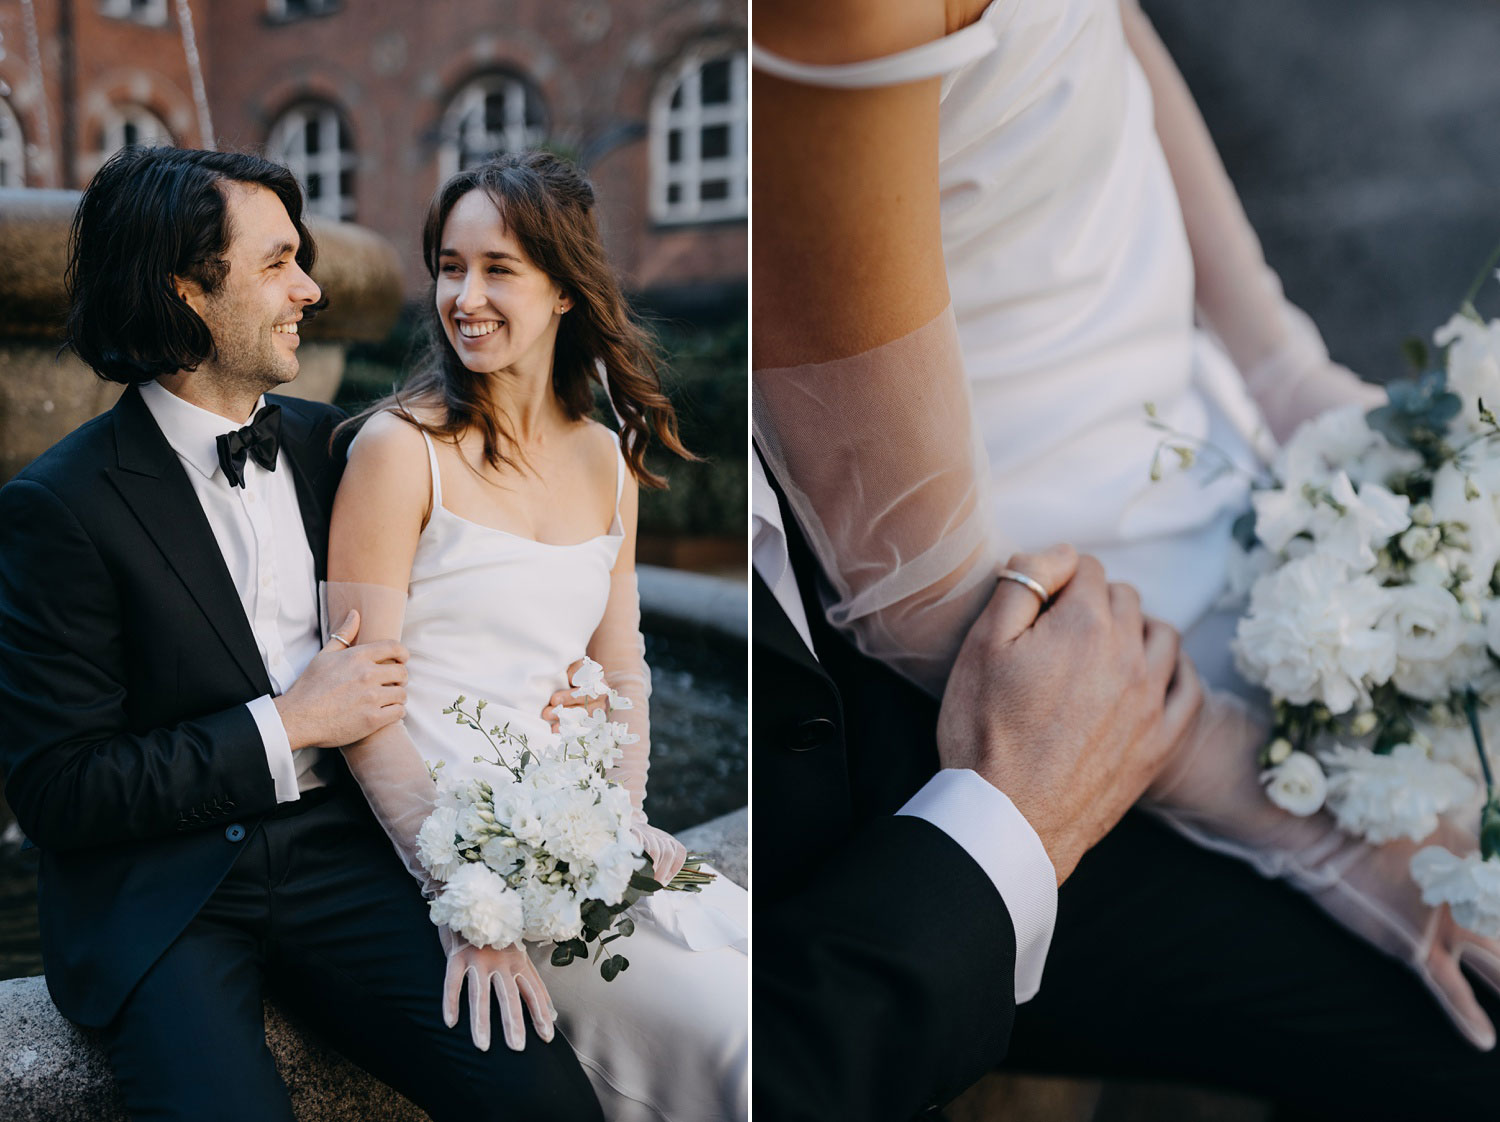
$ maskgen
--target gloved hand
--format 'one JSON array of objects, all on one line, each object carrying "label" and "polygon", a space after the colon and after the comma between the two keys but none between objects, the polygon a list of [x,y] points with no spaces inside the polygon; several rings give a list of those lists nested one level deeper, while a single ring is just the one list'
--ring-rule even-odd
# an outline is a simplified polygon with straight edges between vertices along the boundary
[{"label": "gloved hand", "polygon": [[632,827],[632,834],[640,843],[646,855],[653,863],[653,876],[656,881],[665,886],[680,872],[687,857],[687,851],[684,845],[673,836],[643,821]]},{"label": "gloved hand", "polygon": [[1427,907],[1409,871],[1410,857],[1425,844],[1442,844],[1460,855],[1474,848],[1474,841],[1462,842],[1462,832],[1445,823],[1421,844],[1402,839],[1376,847],[1342,831],[1326,811],[1302,818],[1273,805],[1262,789],[1257,758],[1268,732],[1265,724],[1243,701],[1222,693],[1210,693],[1194,730],[1184,738],[1142,801],[1145,807],[1198,845],[1248,862],[1264,876],[1282,879],[1304,893],[1346,930],[1411,967],[1457,1028],[1478,1050],[1492,1049],[1496,1032],[1459,967],[1461,958],[1487,984],[1500,994],[1500,941],[1484,938],[1457,926],[1447,907]]},{"label": "gloved hand", "polygon": [[[686,860],[687,850],[675,837],[649,824],[639,799],[633,799],[635,806],[632,819],[632,832],[653,864],[653,877],[664,887],[681,869]],[[559,726],[557,710],[564,707],[583,707],[592,713],[603,709],[607,702],[606,697],[575,697],[569,685],[554,692],[541,714],[556,733]],[[633,701],[634,708],[615,714],[616,719],[629,719],[645,709],[645,700],[643,696],[639,702]],[[619,692],[624,693],[620,677],[605,670],[606,681]],[[644,785],[645,754],[640,752],[639,772],[642,789]],[[638,693],[642,693],[640,679],[624,684]],[[624,782],[624,777],[616,767],[610,777],[617,782]],[[582,659],[567,670],[569,682],[581,664]],[[634,726],[649,736],[649,726],[645,726],[637,719]]]},{"label": "gloved hand", "polygon": [[451,1028],[458,1024],[460,996],[467,981],[472,1042],[486,1052],[491,1041],[491,1004],[488,998],[492,990],[499,1003],[501,1032],[509,1049],[524,1051],[526,1035],[522,1004],[530,1011],[533,1027],[543,1043],[552,1041],[557,1011],[541,978],[523,946],[517,943],[503,948],[477,948],[445,926],[438,929],[447,958],[442,1010],[445,1023]]}]

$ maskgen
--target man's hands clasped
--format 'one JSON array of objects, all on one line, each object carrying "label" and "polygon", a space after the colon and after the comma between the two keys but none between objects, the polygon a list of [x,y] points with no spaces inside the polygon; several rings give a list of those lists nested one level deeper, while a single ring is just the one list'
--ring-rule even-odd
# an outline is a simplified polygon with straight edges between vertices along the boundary
[{"label": "man's hands clasped", "polygon": [[354,743],[405,716],[408,651],[393,639],[353,645],[360,625],[359,612],[351,610],[337,631],[286,693],[274,699],[293,751],[310,747],[340,747]]},{"label": "man's hands clasped", "polygon": [[1169,753],[1191,725],[1202,703],[1202,689],[1190,661],[1180,657],[1178,635],[1169,625],[1143,615],[1138,594],[1128,585],[1107,582],[1101,563],[1064,545],[1036,554],[1017,554],[1007,564],[1053,592],[1049,606],[1023,584],[1004,579],[966,638],[946,687],[938,725],[938,749],[943,767],[970,768],[1006,794],[1037,833],[1062,883],[1085,852],[1107,833],[1146,789]]}]

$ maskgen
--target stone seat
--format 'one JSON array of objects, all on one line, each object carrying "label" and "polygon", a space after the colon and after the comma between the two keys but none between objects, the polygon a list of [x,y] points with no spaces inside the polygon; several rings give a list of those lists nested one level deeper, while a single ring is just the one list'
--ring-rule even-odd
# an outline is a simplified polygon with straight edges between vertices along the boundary
[{"label": "stone seat", "polygon": [[[127,1122],[106,1061],[91,1035],[70,1024],[53,1006],[41,977],[0,981],[0,1118],[8,1122]],[[298,1122],[421,1122],[428,1117],[397,1093],[329,1048],[268,1001],[265,1007],[267,1041],[289,1093]],[[746,883],[748,814],[744,808],[678,834],[690,850],[707,854],[723,874],[742,886]]]}]

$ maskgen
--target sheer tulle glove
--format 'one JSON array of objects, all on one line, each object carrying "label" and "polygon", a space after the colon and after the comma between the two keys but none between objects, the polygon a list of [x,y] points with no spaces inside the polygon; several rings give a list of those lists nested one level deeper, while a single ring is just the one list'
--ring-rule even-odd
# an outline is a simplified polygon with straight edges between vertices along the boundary
[{"label": "sheer tulle glove", "polygon": [[1285,297],[1279,278],[1270,267],[1188,87],[1146,15],[1133,0],[1121,5],[1125,35],[1150,84],[1157,132],[1176,188],[1193,258],[1196,302],[1202,321],[1214,332],[1229,353],[1277,440],[1284,442],[1299,424],[1331,408],[1357,403],[1372,408],[1384,402],[1384,392],[1331,361],[1320,332],[1308,317]]},{"label": "sheer tulle glove", "polygon": [[524,1051],[526,1035],[523,1006],[529,1011],[536,1034],[544,1043],[553,1040],[557,1011],[538,972],[521,943],[502,948],[476,947],[446,927],[438,928],[447,959],[442,1008],[445,1023],[451,1028],[458,1024],[461,994],[467,982],[471,1036],[477,1048],[488,1051],[491,1040],[491,991],[498,1001],[502,1036],[510,1050]]},{"label": "sheer tulle glove", "polygon": [[[436,895],[437,886],[416,856],[417,833],[435,805],[436,787],[425,762],[407,732],[403,721],[397,721],[343,750],[345,760],[376,817],[408,871],[416,879],[429,899]],[[406,599],[405,590],[379,585],[351,582],[329,582],[326,586],[329,619],[343,619],[351,608],[359,611],[361,622],[355,643],[400,638]]]},{"label": "sheer tulle glove", "polygon": [[[641,670],[627,673],[605,670],[605,684],[630,703],[630,708],[613,711],[612,718],[626,726],[638,740],[623,748],[624,755],[610,771],[609,778],[625,787],[630,795],[633,809],[632,832],[653,865],[653,878],[665,886],[680,871],[687,857],[687,850],[675,837],[649,824],[644,809],[646,779],[649,768],[649,677],[642,654],[627,655],[627,661],[638,662]],[[573,688],[569,686],[554,692],[541,716],[557,730],[556,709],[563,707],[583,707],[594,713],[609,704],[608,697],[591,698],[574,696]],[[576,662],[568,671],[569,681],[580,664]]]},{"label": "sheer tulle glove", "polygon": [[[1349,932],[1411,967],[1458,1029],[1479,1050],[1493,1048],[1496,1033],[1460,969],[1460,959],[1500,994],[1500,943],[1460,929],[1445,906],[1435,909],[1425,905],[1409,871],[1410,858],[1422,845],[1402,840],[1375,847],[1344,832],[1326,812],[1298,818],[1274,805],[1263,791],[1257,758],[1267,734],[1266,726],[1243,701],[1222,693],[1209,694],[1194,732],[1185,737],[1147,794],[1143,805],[1200,846],[1249,862],[1264,876],[1282,879],[1304,893]],[[1444,824],[1425,844],[1443,844],[1461,854],[1466,851],[1453,828]]]}]

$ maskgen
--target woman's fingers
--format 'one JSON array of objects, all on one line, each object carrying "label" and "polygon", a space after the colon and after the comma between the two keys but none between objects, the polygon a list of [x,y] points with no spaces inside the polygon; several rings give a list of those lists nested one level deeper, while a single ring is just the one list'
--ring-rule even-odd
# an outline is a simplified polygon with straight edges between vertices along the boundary
[{"label": "woman's fingers", "polygon": [[491,1042],[489,990],[481,976],[481,971],[476,963],[471,963],[465,971],[464,977],[468,984],[469,1005],[471,1025],[471,1034],[474,1044],[482,1051],[488,1051]]},{"label": "woman's fingers", "polygon": [[447,961],[443,990],[442,1013],[445,1024],[451,1029],[458,1024],[460,998],[463,986],[464,972],[460,958],[450,956]]},{"label": "woman's fingers", "polygon": [[526,1033],[520,995],[515,980],[508,968],[497,971],[491,975],[491,983],[496,998],[499,1004],[502,1033],[507,1046],[514,1051],[524,1051]]},{"label": "woman's fingers", "polygon": [[553,1040],[555,1011],[552,1007],[550,997],[540,979],[533,971],[518,971],[515,977],[515,983],[521,998],[531,1015],[531,1020],[539,1038],[545,1042]]}]

